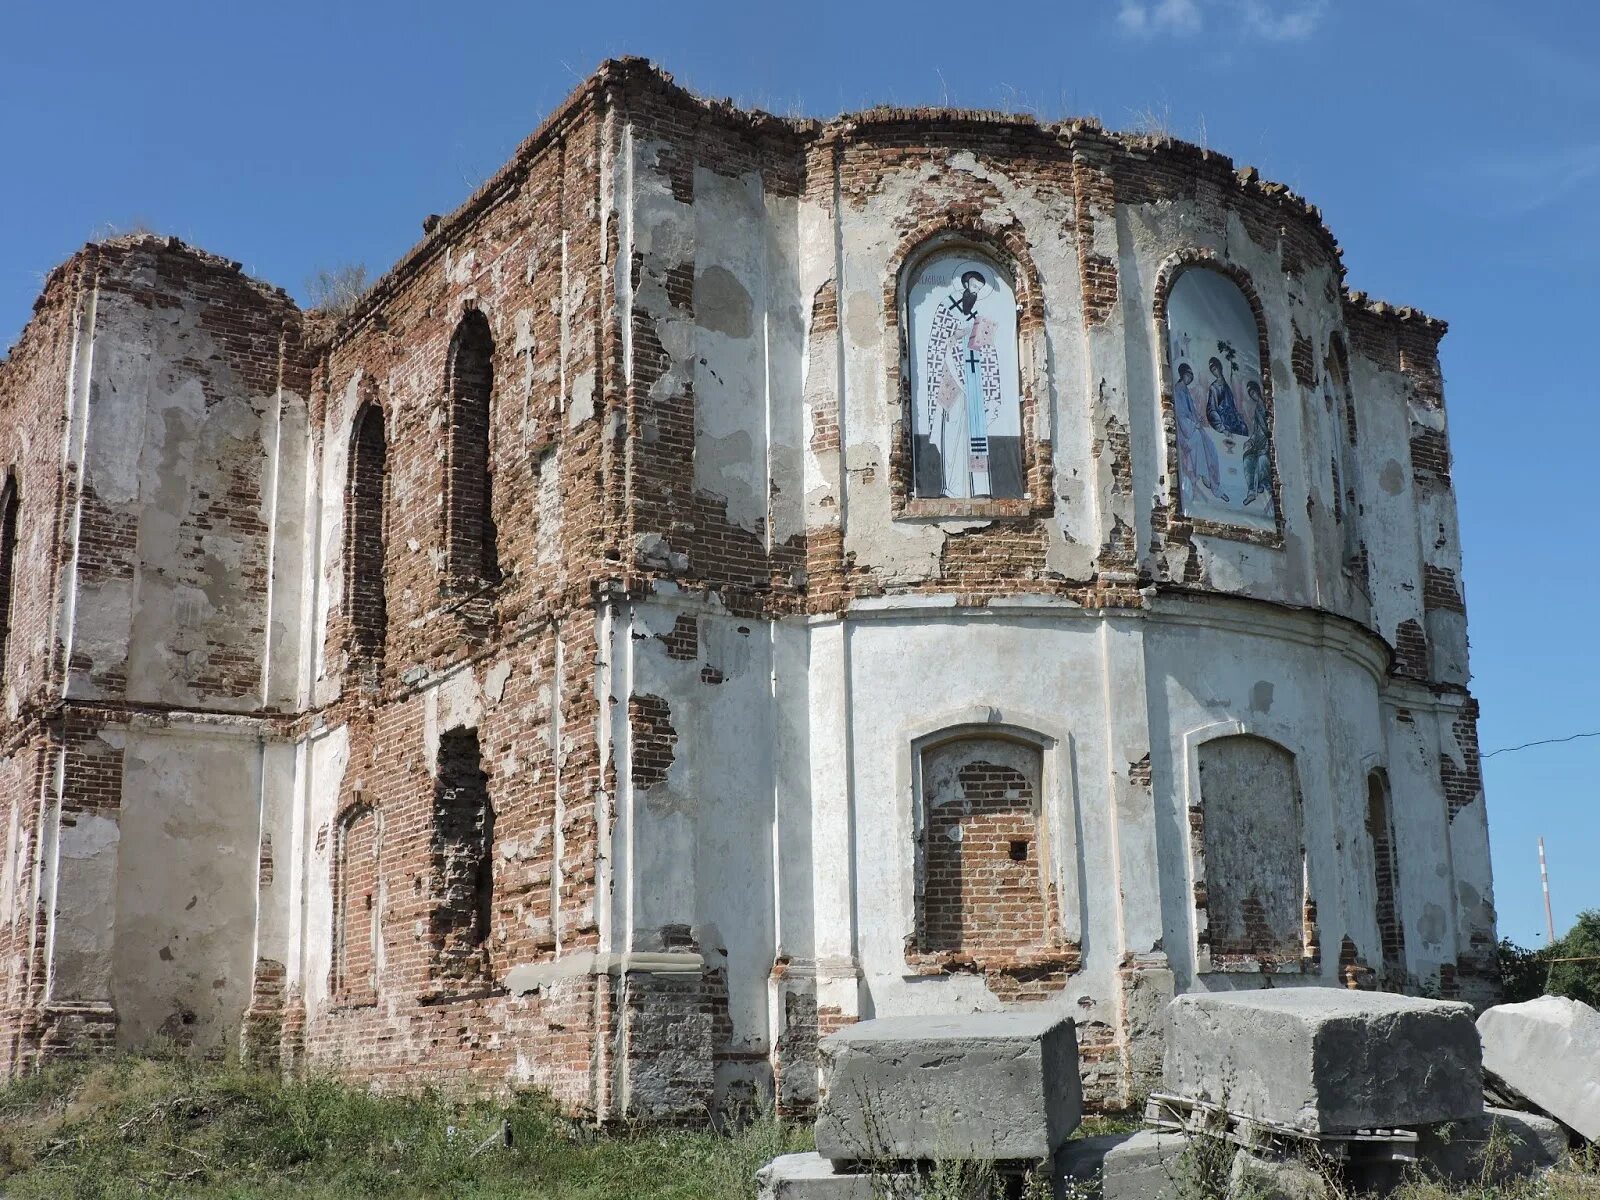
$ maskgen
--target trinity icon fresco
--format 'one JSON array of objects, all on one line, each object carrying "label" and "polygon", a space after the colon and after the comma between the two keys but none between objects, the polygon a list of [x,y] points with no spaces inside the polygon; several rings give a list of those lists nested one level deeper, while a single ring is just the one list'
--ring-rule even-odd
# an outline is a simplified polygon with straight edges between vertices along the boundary
[{"label": "trinity icon fresco", "polygon": [[917,270],[908,293],[914,434],[914,491],[918,498],[1020,498],[1024,495],[1022,460],[1016,304],[1011,282],[991,262],[963,251],[935,255]]},{"label": "trinity icon fresco", "polygon": [[1167,324],[1174,410],[1179,453],[1180,498],[1186,515],[1268,531],[1276,529],[1272,484],[1273,464],[1271,418],[1263,392],[1257,323],[1247,299],[1233,282],[1216,271],[1193,267],[1179,276],[1169,296]]}]

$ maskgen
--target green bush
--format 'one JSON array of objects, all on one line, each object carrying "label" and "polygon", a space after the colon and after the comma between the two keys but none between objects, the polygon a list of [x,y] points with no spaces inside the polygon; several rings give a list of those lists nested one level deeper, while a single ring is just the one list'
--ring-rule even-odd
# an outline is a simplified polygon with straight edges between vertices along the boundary
[{"label": "green bush", "polygon": [[1536,949],[1525,949],[1503,938],[1498,948],[1505,1002],[1520,1002],[1545,994],[1564,996],[1600,1008],[1600,910],[1586,910],[1580,914],[1571,929],[1552,945]]}]

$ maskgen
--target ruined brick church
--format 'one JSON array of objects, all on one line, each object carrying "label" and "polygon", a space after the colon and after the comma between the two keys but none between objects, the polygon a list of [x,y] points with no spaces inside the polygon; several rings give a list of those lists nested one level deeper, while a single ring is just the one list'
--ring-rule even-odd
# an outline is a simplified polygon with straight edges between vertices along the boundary
[{"label": "ruined brick church", "polygon": [[0,1072],[23,1072],[52,1055],[167,1037],[200,1051],[395,1085],[431,1079],[542,1087],[583,1114],[676,1116],[764,1093],[797,1110],[815,1097],[817,1037],[868,1016],[1056,1004],[1077,1018],[1088,1096],[1115,1104],[1149,1086],[1159,1065],[1159,1012],[1175,992],[1312,984],[1494,996],[1496,935],[1436,319],[1347,291],[1339,248],[1313,206],[1214,152],[1162,139],[981,111],[878,109],[824,121],[784,119],[697,99],[644,61],[606,63],[474,194],[337,320],[178,240],[135,235],[91,244],[54,271],[0,373],[0,579],[4,744],[0,788]]}]

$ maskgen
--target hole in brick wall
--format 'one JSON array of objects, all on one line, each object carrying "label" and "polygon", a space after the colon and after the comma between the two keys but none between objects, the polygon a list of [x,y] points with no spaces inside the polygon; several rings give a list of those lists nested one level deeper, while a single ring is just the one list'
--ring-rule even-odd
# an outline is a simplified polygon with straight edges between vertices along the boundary
[{"label": "hole in brick wall", "polygon": [[486,317],[475,309],[464,315],[452,338],[449,361],[451,407],[446,500],[448,572],[452,584],[467,587],[500,579],[496,530],[492,508],[492,476],[490,468],[490,441],[494,343]]},{"label": "hole in brick wall", "polygon": [[1028,857],[1028,840],[1012,839],[1009,844],[1009,857],[1012,862],[1025,862]]},{"label": "hole in brick wall", "polygon": [[476,952],[490,936],[494,907],[493,847],[495,815],[490,803],[477,730],[457,728],[440,735],[437,764],[432,858],[435,893],[431,924],[433,948],[445,975],[467,975],[479,968]]}]

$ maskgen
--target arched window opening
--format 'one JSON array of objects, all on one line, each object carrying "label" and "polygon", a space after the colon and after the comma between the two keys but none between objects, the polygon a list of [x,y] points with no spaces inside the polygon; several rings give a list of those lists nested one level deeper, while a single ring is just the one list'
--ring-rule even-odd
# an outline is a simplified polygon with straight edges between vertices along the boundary
[{"label": "arched window opening", "polygon": [[2,676],[8,660],[10,638],[13,622],[15,579],[15,568],[20,498],[16,475],[9,472],[0,493],[0,676]]},{"label": "arched window opening", "polygon": [[1206,917],[1204,938],[1216,967],[1244,960],[1262,964],[1298,963],[1308,952],[1316,934],[1306,926],[1308,911],[1301,800],[1293,754],[1277,744],[1255,736],[1235,735],[1204,742],[1199,748],[1200,813],[1191,815],[1200,839],[1204,878],[1198,881]]},{"label": "arched window opening", "polygon": [[333,993],[341,1002],[355,1004],[374,1002],[376,994],[376,954],[378,923],[379,843],[377,815],[372,808],[364,805],[353,809],[339,822],[334,871],[334,920]]},{"label": "arched window opening", "polygon": [[347,551],[347,609],[355,651],[372,661],[381,657],[387,628],[385,582],[384,503],[386,475],[386,446],[383,415],[379,408],[368,404],[357,417],[352,437],[346,509]]},{"label": "arched window opening", "polygon": [[1023,498],[1025,492],[1020,394],[1017,304],[1011,277],[991,259],[967,247],[946,247],[926,257],[908,274],[905,288],[912,409],[913,492],[917,497],[975,499]]},{"label": "arched window opening", "polygon": [[486,317],[476,309],[465,314],[452,339],[449,356],[450,430],[447,471],[447,558],[450,583],[459,589],[471,589],[500,580],[496,527],[493,518],[490,441],[494,343]]},{"label": "arched window opening", "polygon": [[494,911],[493,851],[495,816],[489,797],[478,731],[459,727],[443,733],[439,741],[435,793],[432,850],[435,895],[432,922],[432,941],[441,975],[459,980],[480,975],[486,966],[484,950],[491,933]]},{"label": "arched window opening", "polygon": [[918,948],[925,953],[1025,960],[1061,947],[1060,923],[1040,816],[1042,756],[1039,746],[1001,737],[976,736],[938,743],[922,751],[919,764],[923,843],[917,933]]},{"label": "arched window opening", "polygon": [[1355,451],[1356,433],[1354,399],[1350,384],[1343,345],[1335,338],[1324,367],[1324,404],[1330,415],[1335,444],[1331,452],[1331,465],[1334,490],[1333,511],[1342,533],[1341,553],[1344,565],[1352,568],[1360,565],[1362,556],[1360,529],[1361,504]]},{"label": "arched window opening", "polygon": [[1180,501],[1185,515],[1267,531],[1276,531],[1270,378],[1263,370],[1261,330],[1253,306],[1239,286],[1224,273],[1197,265],[1183,270],[1172,285],[1166,303],[1166,333],[1178,451]]},{"label": "arched window opening", "polygon": [[1389,783],[1385,771],[1375,770],[1368,774],[1367,830],[1373,851],[1375,916],[1380,938],[1383,973],[1385,978],[1404,971],[1405,947],[1398,900],[1398,881]]}]

